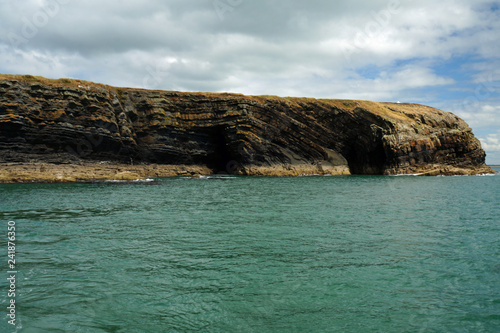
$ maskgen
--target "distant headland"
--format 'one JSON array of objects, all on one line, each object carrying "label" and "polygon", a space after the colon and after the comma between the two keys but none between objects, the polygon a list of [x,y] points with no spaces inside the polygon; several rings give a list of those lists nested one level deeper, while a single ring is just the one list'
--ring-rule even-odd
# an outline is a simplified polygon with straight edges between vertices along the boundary
[{"label": "distant headland", "polygon": [[467,124],[454,114],[418,104],[267,96],[249,96],[225,93],[199,93],[120,88],[74,79],[49,79],[27,75],[0,75],[0,182],[55,181],[74,181],[94,179],[117,179],[128,180],[147,177],[188,176],[215,173],[242,175],[284,176],[342,174],[383,175],[406,174],[435,175],[470,175],[496,172],[485,164],[485,152]]}]

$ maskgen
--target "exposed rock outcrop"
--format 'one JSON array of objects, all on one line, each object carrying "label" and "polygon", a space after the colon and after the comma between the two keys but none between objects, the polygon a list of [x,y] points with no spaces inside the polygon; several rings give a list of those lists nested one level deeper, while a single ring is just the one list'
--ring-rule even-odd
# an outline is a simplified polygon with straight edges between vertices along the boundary
[{"label": "exposed rock outcrop", "polygon": [[0,77],[0,162],[80,163],[84,161],[108,161],[124,163],[203,166],[215,172],[256,175],[340,174],[391,174],[414,173],[443,174],[472,174],[494,172],[484,164],[486,155],[468,125],[453,114],[422,105],[345,100],[322,100],[303,98],[283,98],[268,96],[250,96],[220,93],[187,93],[112,87],[78,80],[51,80],[30,76],[5,76]]}]

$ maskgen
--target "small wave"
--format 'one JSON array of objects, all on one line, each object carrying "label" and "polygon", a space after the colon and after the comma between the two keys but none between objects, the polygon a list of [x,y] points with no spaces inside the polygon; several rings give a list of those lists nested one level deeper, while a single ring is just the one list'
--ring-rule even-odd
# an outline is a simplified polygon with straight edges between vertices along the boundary
[{"label": "small wave", "polygon": [[158,181],[157,179],[147,178],[143,179],[129,180],[110,180],[96,181],[95,183],[115,184],[149,184],[154,183]]},{"label": "small wave", "polygon": [[224,180],[235,179],[238,177],[230,176],[217,176],[203,175],[201,176],[192,176],[188,177],[184,176],[185,177],[181,177],[178,179],[189,180]]},{"label": "small wave", "polygon": [[201,176],[200,179],[219,180],[226,180],[231,179],[235,179],[238,177],[230,176]]},{"label": "small wave", "polygon": [[122,183],[139,182],[151,182],[155,181],[155,179],[147,178],[145,179],[127,180],[106,180],[103,182],[118,183]]}]

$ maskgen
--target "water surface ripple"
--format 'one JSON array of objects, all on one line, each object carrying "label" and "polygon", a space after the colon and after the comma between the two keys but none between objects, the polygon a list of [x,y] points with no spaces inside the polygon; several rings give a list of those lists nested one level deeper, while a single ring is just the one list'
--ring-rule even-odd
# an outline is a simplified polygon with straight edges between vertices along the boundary
[{"label": "water surface ripple", "polygon": [[[231,177],[226,179],[163,179],[148,183],[42,184],[0,185],[0,217],[6,235],[7,221],[15,219],[17,228],[17,312],[20,332],[497,332],[500,325],[500,176],[468,177],[435,177],[342,176],[338,177],[270,178]],[[7,305],[7,281],[1,279],[2,307]],[[2,332],[12,331],[3,316],[0,326]],[[6,239],[2,236],[1,247],[7,248]]]}]

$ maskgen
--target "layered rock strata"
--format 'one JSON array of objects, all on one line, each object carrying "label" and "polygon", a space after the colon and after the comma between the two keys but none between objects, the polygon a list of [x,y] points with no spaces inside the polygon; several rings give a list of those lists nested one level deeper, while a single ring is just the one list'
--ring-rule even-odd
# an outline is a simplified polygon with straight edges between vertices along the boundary
[{"label": "layered rock strata", "polygon": [[485,163],[485,154],[470,128],[464,121],[451,113],[421,105],[347,100],[323,100],[304,98],[286,98],[219,93],[194,93],[118,88],[83,81],[66,79],[52,80],[30,76],[3,76],[0,80],[0,163],[38,162],[73,165],[105,161],[115,163],[151,165],[197,166],[215,173],[251,175],[352,174],[472,174],[493,172]]}]

